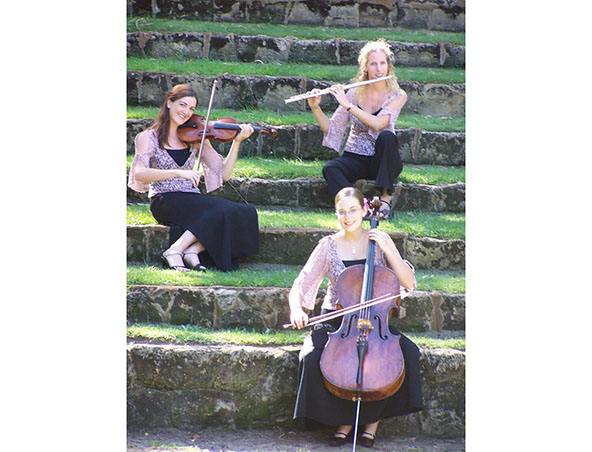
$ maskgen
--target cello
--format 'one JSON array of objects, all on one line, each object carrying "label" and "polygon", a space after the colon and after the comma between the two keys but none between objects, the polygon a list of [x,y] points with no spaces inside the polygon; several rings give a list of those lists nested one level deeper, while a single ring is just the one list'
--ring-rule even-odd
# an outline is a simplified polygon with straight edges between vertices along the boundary
[{"label": "cello", "polygon": [[[390,268],[374,265],[375,243],[370,239],[365,265],[354,265],[345,269],[338,278],[337,287],[339,302],[338,306],[347,312],[342,318],[341,327],[336,331],[331,333],[321,356],[320,365],[321,373],[326,387],[334,396],[357,402],[353,449],[355,449],[360,406],[360,401],[375,401],[391,397],[401,386],[405,377],[405,368],[403,355],[400,343],[401,336],[392,334],[387,326],[389,317],[398,313],[401,300],[399,278]],[[377,227],[381,215],[379,211],[380,201],[376,197],[372,202],[371,229]],[[381,303],[368,303],[374,299],[382,299]]]}]

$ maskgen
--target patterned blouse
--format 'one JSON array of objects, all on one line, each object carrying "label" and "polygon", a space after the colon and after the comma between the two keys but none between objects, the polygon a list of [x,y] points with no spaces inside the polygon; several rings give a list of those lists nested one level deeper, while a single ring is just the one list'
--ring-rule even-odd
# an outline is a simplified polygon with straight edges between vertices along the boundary
[{"label": "patterned blouse", "polygon": [[[370,156],[374,155],[375,142],[379,134],[382,130],[391,131],[394,135],[395,131],[394,126],[402,108],[406,101],[397,110],[391,110],[387,108],[388,104],[404,95],[404,91],[399,89],[388,96],[376,116],[391,115],[387,127],[377,132],[370,130],[368,126],[363,123],[353,115],[340,105],[336,110],[330,120],[328,132],[324,136],[322,143],[325,146],[339,152],[343,138],[348,122],[352,122],[349,135],[345,145],[344,152],[349,152],[357,154]],[[350,102],[355,104],[354,89],[347,90],[346,97]]]},{"label": "patterned blouse", "polygon": [[[309,310],[313,310],[318,289],[325,276],[328,278],[328,287],[321,307],[325,309],[335,310],[338,298],[337,287],[337,280],[345,266],[338,254],[333,234],[325,237],[321,239],[294,282],[290,292],[290,298],[297,294],[302,306]],[[386,257],[380,248],[376,245],[374,260],[374,264],[386,267],[389,267]],[[413,266],[407,261],[403,261],[413,270]],[[402,298],[409,293],[401,291]],[[414,289],[416,284],[414,279]]]},{"label": "patterned blouse", "polygon": [[[148,192],[150,198],[160,193],[173,192],[185,192],[200,193],[199,189],[193,186],[192,180],[177,177],[148,183],[135,180],[134,170],[138,160],[142,161],[147,168],[164,169],[177,169],[192,170],[195,164],[196,157],[199,147],[193,146],[189,157],[182,166],[178,165],[165,149],[160,147],[158,137],[154,129],[149,129],[149,145],[146,152],[139,152],[137,146],[137,135],[135,139],[136,146],[134,159],[132,163],[129,175],[128,186],[138,192]],[[222,186],[223,182],[222,174],[223,162],[222,156],[216,152],[204,146],[202,155],[201,164],[203,168],[206,191],[210,192]]]}]

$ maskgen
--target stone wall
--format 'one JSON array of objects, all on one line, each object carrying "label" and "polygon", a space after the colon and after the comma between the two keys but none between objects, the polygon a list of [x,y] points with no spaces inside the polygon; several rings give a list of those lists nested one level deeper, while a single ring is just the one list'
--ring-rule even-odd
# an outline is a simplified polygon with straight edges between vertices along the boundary
[{"label": "stone wall", "polygon": [[[156,427],[199,428],[203,426],[213,426],[229,428],[254,428],[293,427],[292,413],[295,398],[299,347],[263,347],[224,345],[167,345],[129,344],[127,348],[127,409],[129,426]],[[464,435],[465,413],[465,353],[457,350],[423,349],[420,356],[420,368],[425,409],[420,413],[382,421],[381,435],[400,435],[411,436],[419,434],[438,437],[460,437]]]},{"label": "stone wall", "polygon": [[[130,285],[127,292],[127,321],[132,322],[163,323],[183,325],[197,325],[207,328],[232,328],[281,329],[283,324],[290,322],[288,300],[289,288],[217,287],[188,287],[141,285]],[[394,323],[400,331],[434,331],[465,330],[465,294],[444,294],[416,291],[402,300],[399,316]],[[320,306],[326,290],[321,289],[317,297],[317,310]]]},{"label": "stone wall", "polygon": [[[318,242],[321,238],[334,232],[326,229],[304,228],[298,229],[266,228],[260,230],[260,252],[240,262],[252,262],[275,263],[287,265],[303,265]],[[418,269],[449,270],[465,270],[465,241],[460,239],[450,239],[446,240],[423,237],[410,237],[405,233],[393,232],[389,234],[395,243],[403,258],[407,259]],[[168,247],[169,227],[160,225],[141,226],[137,225],[127,225],[127,258],[129,262],[161,263],[161,252]]]},{"label": "stone wall", "polygon": [[[357,65],[357,57],[365,41],[354,41],[342,39],[325,40],[303,40],[290,37],[282,38],[263,36],[242,36],[231,34],[199,33],[177,33],[139,32],[127,34],[127,56],[135,56],[157,58],[176,58],[199,59],[208,58],[213,60],[272,63],[281,62],[314,64]],[[465,68],[465,47],[446,43],[416,43],[389,41],[395,56],[395,66],[426,67],[444,67]]]},{"label": "stone wall", "polygon": [[128,16],[149,16],[163,18],[183,18],[225,22],[239,22],[317,25],[339,27],[395,27],[422,28],[434,30],[465,31],[465,0],[270,0],[213,0],[196,2],[192,0],[128,0]]},{"label": "stone wall", "polygon": [[[275,77],[255,75],[242,75],[222,74],[215,78],[194,74],[180,75],[173,73],[161,72],[127,71],[127,105],[160,106],[168,91],[175,85],[185,83],[191,85],[195,90],[199,99],[203,101],[210,98],[214,79],[218,79],[218,85],[215,104],[217,108],[222,108],[239,110],[246,109],[267,109],[279,112],[307,111],[306,99],[286,104],[284,100],[316,88],[321,89],[328,88],[333,83],[298,77]],[[465,115],[465,83],[457,84],[427,83],[400,81],[399,85],[407,93],[408,99],[405,105],[405,113],[432,116],[444,116],[461,117]],[[335,110],[339,103],[331,96],[323,96],[323,108],[327,111]]]},{"label": "stone wall", "polygon": [[[334,151],[321,145],[323,133],[317,125],[297,125],[293,126],[274,126],[278,133],[277,137],[271,137],[267,135],[255,135],[241,144],[240,155],[251,157],[296,158],[306,160],[329,160],[338,156]],[[433,132],[421,130],[417,128],[409,129],[395,129],[399,145],[399,150],[403,162],[407,164],[423,164],[461,166],[465,165],[465,132]],[[153,119],[127,119],[127,154],[134,154],[134,139],[137,134],[152,124]],[[224,156],[229,151],[230,144],[212,142],[213,146]]]}]

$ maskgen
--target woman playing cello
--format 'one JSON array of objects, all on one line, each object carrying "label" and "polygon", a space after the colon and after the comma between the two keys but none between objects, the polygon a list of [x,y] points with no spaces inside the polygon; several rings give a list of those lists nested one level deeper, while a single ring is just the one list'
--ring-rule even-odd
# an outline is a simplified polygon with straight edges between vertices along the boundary
[{"label": "woman playing cello", "polygon": [[[396,273],[402,288],[411,289],[415,287],[414,270],[410,263],[402,259],[393,241],[386,232],[376,229],[366,230],[362,226],[367,210],[362,193],[355,188],[347,187],[339,191],[335,199],[336,213],[342,230],[321,239],[293,284],[289,296],[291,324],[300,329],[308,323],[308,316],[303,309],[313,310],[320,282],[327,276],[329,283],[322,307],[322,314],[336,310],[337,294],[337,280],[342,271],[349,266],[364,263],[369,241],[372,240],[378,245],[374,257],[374,264],[391,268]],[[337,331],[342,320],[338,318],[315,326],[310,336],[306,338],[300,353],[298,391],[294,414],[294,418],[302,418],[306,427],[310,427],[316,423],[338,427],[330,439],[331,444],[340,445],[346,442],[355,421],[355,404],[351,401],[340,398],[328,391],[323,382],[319,362],[330,332]],[[403,415],[422,410],[423,403],[419,373],[419,350],[413,342],[401,334],[401,346],[405,363],[406,376],[400,389],[391,396],[383,400],[361,403],[359,423],[366,425],[359,440],[362,445],[372,448],[379,421],[384,418]]]}]

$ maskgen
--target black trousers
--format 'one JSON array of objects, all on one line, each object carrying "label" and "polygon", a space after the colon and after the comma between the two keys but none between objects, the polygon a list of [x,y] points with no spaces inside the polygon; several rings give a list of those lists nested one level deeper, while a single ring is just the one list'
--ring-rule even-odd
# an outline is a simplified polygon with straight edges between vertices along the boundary
[{"label": "black trousers", "polygon": [[344,187],[351,187],[358,179],[366,179],[375,180],[375,185],[380,192],[385,188],[389,194],[392,194],[394,181],[402,171],[403,166],[398,147],[397,137],[391,131],[382,131],[377,138],[375,145],[375,155],[367,156],[346,152],[341,156],[326,163],[323,168],[323,176],[327,182],[330,199],[334,200],[337,193]]}]

